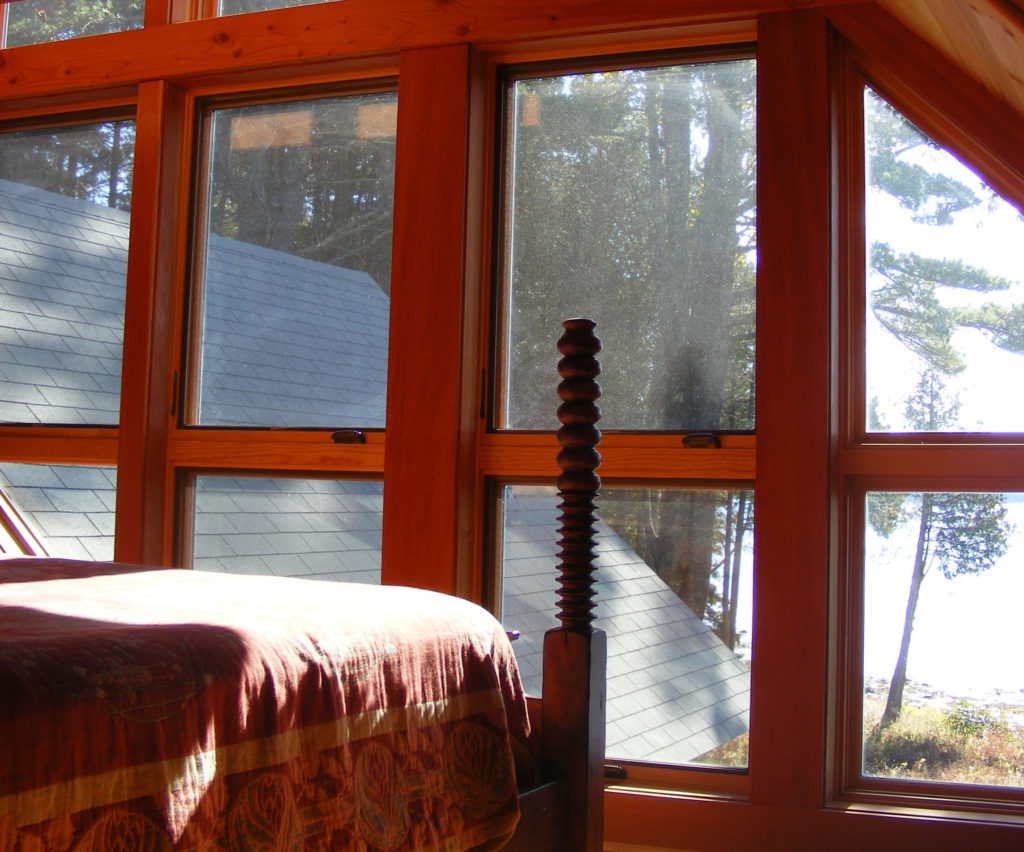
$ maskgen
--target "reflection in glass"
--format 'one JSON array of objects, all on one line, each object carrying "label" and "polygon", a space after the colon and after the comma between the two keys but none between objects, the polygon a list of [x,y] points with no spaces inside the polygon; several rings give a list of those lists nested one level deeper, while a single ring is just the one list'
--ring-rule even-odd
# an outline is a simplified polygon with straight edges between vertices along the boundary
[{"label": "reflection in glass", "polygon": [[112,467],[11,463],[0,463],[0,490],[10,513],[15,512],[26,535],[41,548],[43,555],[52,557],[104,561],[113,560],[116,475],[116,469]]},{"label": "reflection in glass", "polygon": [[545,383],[556,359],[551,346],[565,317],[586,316],[598,322],[597,332],[614,358],[604,359],[602,378],[604,429],[753,429],[755,202],[755,61],[739,60],[516,80],[509,89],[504,230],[503,362],[497,426],[512,429],[554,429]]},{"label": "reflection in glass", "polygon": [[1024,674],[1019,655],[1019,614],[1024,595],[1024,574],[1020,570],[1024,552],[1024,495],[958,492],[872,492],[866,498],[863,667],[863,774],[919,780],[1021,787],[1024,783]]},{"label": "reflection in glass", "polygon": [[314,427],[384,427],[397,99],[391,92],[217,109],[209,117],[205,250],[198,331],[202,350],[198,362],[197,421],[204,425],[248,425]]},{"label": "reflection in glass", "polygon": [[0,12],[6,12],[3,46],[8,47],[53,41],[138,28],[143,26],[144,0],[107,0],[101,3],[78,0],[20,0],[0,6]]},{"label": "reflection in glass", "polygon": [[204,475],[195,477],[192,568],[227,573],[260,574],[379,584],[382,516],[382,482],[376,481],[285,478],[238,477]]},{"label": "reflection in glass", "polygon": [[0,420],[6,423],[108,425],[118,424],[134,137],[134,122],[126,120],[0,133]]},{"label": "reflection in glass", "polygon": [[326,0],[219,0],[218,15],[229,15],[233,14],[307,5],[322,2]]},{"label": "reflection in glass", "polygon": [[[1024,373],[1024,277],[1020,263],[1020,247],[1024,242],[1024,218],[951,153],[936,144],[868,88],[865,92],[867,182],[866,220],[868,261],[867,290],[867,428],[879,432],[1024,432],[1024,396],[1007,392],[1007,377]],[[922,395],[932,397],[937,406],[925,404]]]},{"label": "reflection in glass", "polygon": [[[625,489],[605,487],[599,499],[596,626],[608,633],[607,755],[611,758],[685,764],[746,767],[752,612],[752,492],[669,489]],[[556,600],[558,508],[554,488],[507,485],[501,491],[502,624],[521,633],[513,645],[528,693],[540,694],[542,633],[556,624]]]}]

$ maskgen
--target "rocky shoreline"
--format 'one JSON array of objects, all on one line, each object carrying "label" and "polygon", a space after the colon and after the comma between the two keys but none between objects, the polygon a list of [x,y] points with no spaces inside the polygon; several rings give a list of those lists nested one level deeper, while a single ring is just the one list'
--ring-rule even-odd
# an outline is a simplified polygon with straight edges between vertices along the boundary
[{"label": "rocky shoreline", "polygon": [[[922,682],[908,680],[904,690],[904,703],[913,706],[928,706],[943,710],[951,709],[958,701],[966,700],[980,706],[1002,710],[1006,721],[1014,726],[1024,728],[1024,689],[1015,690],[998,688],[987,690],[947,690]],[[869,678],[865,678],[864,691],[866,696],[885,702],[890,682],[883,678]]]}]

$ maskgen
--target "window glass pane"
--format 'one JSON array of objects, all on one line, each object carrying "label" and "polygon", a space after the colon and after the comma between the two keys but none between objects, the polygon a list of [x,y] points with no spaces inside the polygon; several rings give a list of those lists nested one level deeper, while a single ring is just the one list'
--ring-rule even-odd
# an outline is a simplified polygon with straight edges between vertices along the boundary
[{"label": "window glass pane", "polygon": [[118,422],[134,130],[132,120],[0,133],[0,422],[15,423],[112,425]]},{"label": "window glass pane", "polygon": [[503,357],[498,426],[513,429],[552,429],[546,385],[561,319],[581,315],[595,320],[607,350],[617,354],[603,366],[603,429],[753,429],[753,402],[755,223],[755,65],[743,60],[515,80],[511,86],[507,132],[504,285]]},{"label": "window glass pane", "polygon": [[1024,668],[1021,664],[1019,627],[1021,605],[1024,600],[1024,539],[1024,495],[952,492],[897,493],[875,492],[867,495],[864,580],[863,718],[864,774],[871,776],[1019,787],[1024,783]]},{"label": "window glass pane", "polygon": [[220,0],[218,14],[223,15],[266,10],[288,7],[308,5],[326,1],[324,0]]},{"label": "window glass pane", "polygon": [[106,561],[113,560],[116,474],[116,468],[63,465],[0,463],[0,489],[34,540],[42,547],[44,554],[53,557]]},{"label": "window glass pane", "polygon": [[229,573],[261,574],[373,583],[380,583],[382,504],[382,483],[378,481],[210,476],[206,474],[195,479],[192,568]]},{"label": "window glass pane", "polygon": [[869,89],[865,94],[867,176],[866,193],[867,255],[867,429],[879,432],[1024,432],[1024,397],[1008,391],[1007,378],[1024,373],[1024,274],[1020,263],[1024,232],[1024,218],[952,154],[929,138]]},{"label": "window glass pane", "polygon": [[8,47],[112,32],[143,27],[144,0],[19,0],[4,5],[5,17],[4,47]]},{"label": "window glass pane", "polygon": [[[752,491],[730,491],[604,488],[600,496],[596,625],[608,633],[607,755],[611,758],[674,764],[746,766],[752,615]],[[513,645],[528,693],[540,694],[543,631],[556,626],[558,497],[553,487],[505,486],[502,492],[502,619],[506,629],[521,631]]]},{"label": "window glass pane", "polygon": [[243,425],[381,428],[384,424],[397,94],[389,92],[291,102],[216,109],[210,119],[205,254],[199,324],[200,348],[196,420],[203,425]]}]

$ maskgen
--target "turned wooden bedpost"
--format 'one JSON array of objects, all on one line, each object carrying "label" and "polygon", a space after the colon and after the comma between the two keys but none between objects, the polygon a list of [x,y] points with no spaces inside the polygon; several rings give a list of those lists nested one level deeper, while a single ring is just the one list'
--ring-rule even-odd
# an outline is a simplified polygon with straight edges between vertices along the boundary
[{"label": "turned wooden bedpost", "polygon": [[602,846],[606,668],[606,638],[604,632],[593,627],[595,502],[601,480],[595,471],[601,460],[596,448],[600,439],[598,399],[601,393],[596,378],[601,370],[595,356],[601,349],[591,320],[573,319],[564,321],[565,332],[557,343],[560,354],[558,395],[562,402],[558,410],[560,451],[557,458],[561,473],[557,480],[561,511],[558,619],[562,625],[545,634],[542,716],[542,739],[545,765],[552,766],[569,779],[568,850],[600,852]]}]

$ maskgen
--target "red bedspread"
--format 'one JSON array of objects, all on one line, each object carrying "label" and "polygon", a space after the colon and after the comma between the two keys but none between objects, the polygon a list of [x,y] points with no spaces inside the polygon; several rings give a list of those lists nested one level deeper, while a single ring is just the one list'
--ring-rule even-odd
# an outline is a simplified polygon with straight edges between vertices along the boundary
[{"label": "red bedspread", "polygon": [[516,825],[518,808],[511,742],[528,734],[525,701],[506,635],[489,613],[463,600],[414,589],[59,562],[0,561],[0,849],[39,852],[122,850],[223,850],[461,849],[498,846]]}]

